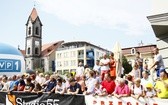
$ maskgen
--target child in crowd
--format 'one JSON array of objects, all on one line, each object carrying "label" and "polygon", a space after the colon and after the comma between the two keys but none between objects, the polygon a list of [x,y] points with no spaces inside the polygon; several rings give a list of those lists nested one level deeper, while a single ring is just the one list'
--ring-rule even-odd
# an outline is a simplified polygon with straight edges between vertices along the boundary
[{"label": "child in crowd", "polygon": [[146,84],[145,95],[145,97],[150,98],[152,98],[156,96],[156,93],[154,89],[153,88],[152,84],[151,83],[147,83],[149,84]]},{"label": "child in crowd", "polygon": [[141,83],[141,79],[139,78],[138,78],[134,80],[134,85],[132,85],[131,90],[131,96],[136,99],[140,99],[139,98],[144,96],[144,87],[139,83]]},{"label": "child in crowd", "polygon": [[98,95],[99,96],[103,96],[107,95],[107,92],[105,88],[103,88],[101,84],[97,81],[95,84],[94,92],[93,96]]}]

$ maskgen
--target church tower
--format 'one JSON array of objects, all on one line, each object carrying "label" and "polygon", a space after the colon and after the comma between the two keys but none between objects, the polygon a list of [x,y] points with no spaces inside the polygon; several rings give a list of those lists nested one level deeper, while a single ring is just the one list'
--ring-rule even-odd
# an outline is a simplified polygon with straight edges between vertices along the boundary
[{"label": "church tower", "polygon": [[42,24],[35,8],[34,7],[31,13],[28,18],[26,25],[26,33],[25,50],[26,55],[25,57],[26,69],[31,69],[33,70],[37,68],[41,67],[41,57],[42,41]]}]

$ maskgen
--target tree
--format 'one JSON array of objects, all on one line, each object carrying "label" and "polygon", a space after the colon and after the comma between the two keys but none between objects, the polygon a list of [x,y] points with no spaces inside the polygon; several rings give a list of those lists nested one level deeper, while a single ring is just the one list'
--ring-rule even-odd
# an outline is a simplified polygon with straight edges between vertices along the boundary
[{"label": "tree", "polygon": [[131,73],[132,67],[129,63],[124,55],[122,57],[122,64],[125,71],[125,72],[123,73],[128,74],[130,71]]}]

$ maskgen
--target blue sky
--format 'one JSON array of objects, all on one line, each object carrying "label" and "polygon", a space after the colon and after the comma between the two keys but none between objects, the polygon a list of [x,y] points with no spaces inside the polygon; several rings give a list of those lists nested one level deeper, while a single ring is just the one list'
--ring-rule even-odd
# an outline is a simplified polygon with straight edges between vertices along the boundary
[{"label": "blue sky", "polygon": [[7,43],[16,47],[19,45],[21,49],[24,49],[25,43],[26,29],[25,24],[34,6],[34,1],[35,1],[37,11],[43,24],[43,44],[53,42],[60,40],[64,40],[65,42],[69,41],[78,40],[84,40],[91,43],[102,47],[111,50],[116,42],[120,43],[122,48],[127,47],[138,46],[142,39],[143,45],[152,44],[156,44],[155,36],[149,22],[146,17],[151,14],[152,8],[152,0],[2,0],[0,2],[1,5],[0,8],[1,17],[0,15],[0,42]]}]

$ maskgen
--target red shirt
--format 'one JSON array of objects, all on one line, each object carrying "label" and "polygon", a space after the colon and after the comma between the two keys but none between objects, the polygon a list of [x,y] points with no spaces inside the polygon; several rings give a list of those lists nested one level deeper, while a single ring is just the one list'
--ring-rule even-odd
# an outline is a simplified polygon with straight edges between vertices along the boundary
[{"label": "red shirt", "polygon": [[115,86],[116,86],[114,81],[112,80],[109,81],[105,80],[103,81],[102,82],[102,87],[106,89],[107,93],[110,94],[114,92],[115,88]]}]

